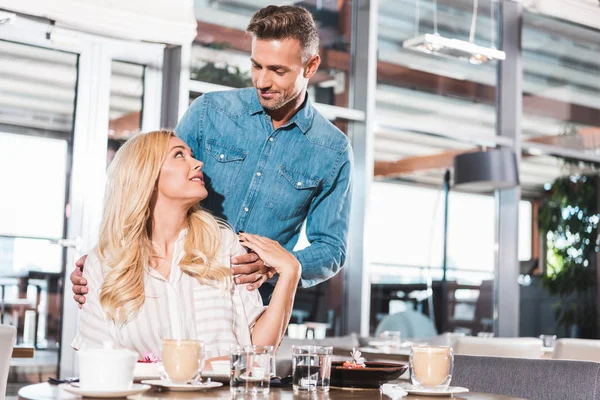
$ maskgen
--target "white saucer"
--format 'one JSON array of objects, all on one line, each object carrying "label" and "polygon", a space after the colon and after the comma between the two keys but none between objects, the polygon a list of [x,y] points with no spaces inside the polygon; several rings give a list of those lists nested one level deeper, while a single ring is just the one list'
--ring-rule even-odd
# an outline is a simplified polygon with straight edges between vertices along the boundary
[{"label": "white saucer", "polygon": [[428,389],[415,386],[409,383],[403,383],[396,386],[403,389],[410,395],[434,396],[439,397],[444,397],[451,396],[457,394],[465,393],[469,392],[469,389],[462,387],[457,387],[449,386],[446,390],[434,389]]},{"label": "white saucer", "polygon": [[206,390],[215,388],[223,386],[223,383],[219,382],[206,382],[199,384],[194,385],[192,384],[180,384],[172,383],[166,379],[160,380],[146,380],[142,381],[142,383],[149,385],[167,389],[170,391],[186,392]]},{"label": "white saucer", "polygon": [[131,389],[123,390],[112,391],[106,390],[86,390],[72,384],[66,383],[59,385],[59,388],[68,392],[74,394],[86,397],[107,398],[117,398],[124,397],[141,393],[146,391],[150,389],[150,385],[140,384],[133,384]]},{"label": "white saucer", "polygon": [[202,378],[205,379],[210,379],[213,381],[228,383],[230,382],[230,377],[229,373],[225,374],[219,372],[202,370]]}]

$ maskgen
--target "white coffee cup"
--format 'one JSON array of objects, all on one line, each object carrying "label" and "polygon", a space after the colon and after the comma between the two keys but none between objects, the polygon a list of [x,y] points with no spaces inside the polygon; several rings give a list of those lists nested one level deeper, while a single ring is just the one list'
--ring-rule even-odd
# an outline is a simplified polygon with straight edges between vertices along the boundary
[{"label": "white coffee cup", "polygon": [[138,357],[136,352],[125,349],[115,349],[111,342],[104,342],[104,348],[91,348],[79,350],[78,355],[80,375],[79,380],[79,384],[82,389],[94,391],[102,390],[107,391],[113,391],[126,390],[131,388],[134,377],[134,370]]}]

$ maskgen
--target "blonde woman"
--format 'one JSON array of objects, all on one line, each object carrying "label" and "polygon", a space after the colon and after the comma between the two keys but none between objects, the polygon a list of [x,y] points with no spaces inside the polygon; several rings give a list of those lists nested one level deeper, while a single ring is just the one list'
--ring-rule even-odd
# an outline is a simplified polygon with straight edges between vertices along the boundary
[{"label": "blonde woman", "polygon": [[[202,162],[195,159],[188,146],[170,131],[156,131],[134,137],[119,150],[109,168],[105,205],[98,246],[91,252],[85,263],[84,276],[88,282],[89,293],[80,314],[79,333],[71,345],[76,349],[101,346],[103,341],[111,341],[117,346],[143,353],[160,354],[161,339],[167,326],[171,336],[193,337],[206,343],[207,357],[225,356],[231,344],[279,345],[288,323],[301,270],[298,260],[274,240],[241,232],[239,238],[227,226],[202,209],[199,202],[207,196],[202,173]],[[259,293],[234,284],[229,264],[230,257],[245,253],[244,247],[255,252],[280,275],[269,308],[263,307]]]}]

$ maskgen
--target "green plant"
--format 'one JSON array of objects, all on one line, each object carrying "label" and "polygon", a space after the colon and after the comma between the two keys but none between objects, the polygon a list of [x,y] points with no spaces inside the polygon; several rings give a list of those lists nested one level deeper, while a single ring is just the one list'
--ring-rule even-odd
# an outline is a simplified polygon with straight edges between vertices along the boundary
[{"label": "green plant", "polygon": [[597,312],[595,299],[596,283],[596,264],[594,258],[599,249],[599,239],[597,231],[600,216],[597,205],[597,179],[589,176],[570,176],[556,179],[542,204],[538,219],[541,231],[547,233],[548,254],[547,273],[543,279],[543,284],[552,295],[557,295],[561,299],[555,306],[555,313],[557,324],[568,329],[574,325],[578,325],[585,336],[590,336],[595,329]]},{"label": "green plant", "polygon": [[217,67],[213,62],[209,62],[202,67],[198,68],[192,68],[190,75],[192,79],[237,88],[243,88],[252,86],[251,77],[246,73],[241,72],[239,68],[226,65],[222,67]]},{"label": "green plant", "polygon": [[[252,86],[252,82],[250,74],[246,72],[242,72],[237,66],[233,66],[226,64],[219,66],[212,61],[208,61],[201,67],[192,67],[190,73],[190,78],[193,80],[203,81],[236,88],[243,88]],[[225,50],[232,46],[227,42],[214,42],[204,45],[204,47],[220,50]]]}]

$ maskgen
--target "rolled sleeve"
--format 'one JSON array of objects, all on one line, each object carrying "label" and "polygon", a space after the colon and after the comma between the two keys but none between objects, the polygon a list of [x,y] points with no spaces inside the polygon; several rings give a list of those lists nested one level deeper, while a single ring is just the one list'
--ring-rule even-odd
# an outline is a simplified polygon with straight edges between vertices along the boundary
[{"label": "rolled sleeve", "polygon": [[351,201],[353,154],[349,144],[339,157],[339,168],[334,170],[335,173],[330,182],[314,200],[311,204],[306,222],[306,233],[310,246],[294,253],[302,266],[301,287],[310,287],[322,282],[334,276],[343,267],[346,257],[348,230]]}]

